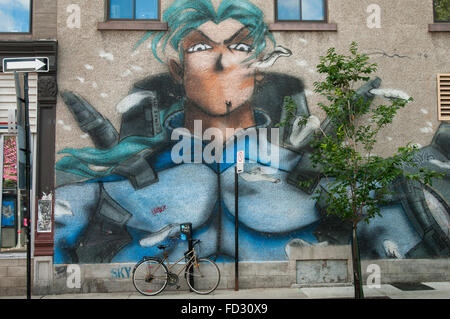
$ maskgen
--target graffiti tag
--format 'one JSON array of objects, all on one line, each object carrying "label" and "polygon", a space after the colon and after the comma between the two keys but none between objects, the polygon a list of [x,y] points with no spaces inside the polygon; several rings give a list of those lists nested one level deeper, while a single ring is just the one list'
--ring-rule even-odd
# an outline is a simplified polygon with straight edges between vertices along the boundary
[{"label": "graffiti tag", "polygon": [[152,213],[155,217],[158,213],[159,214],[163,212],[167,209],[167,206],[166,205],[162,205],[164,206],[157,207],[152,210]]},{"label": "graffiti tag", "polygon": [[126,279],[130,278],[131,271],[131,267],[127,266],[129,267],[119,267],[111,269],[111,274],[114,279]]}]

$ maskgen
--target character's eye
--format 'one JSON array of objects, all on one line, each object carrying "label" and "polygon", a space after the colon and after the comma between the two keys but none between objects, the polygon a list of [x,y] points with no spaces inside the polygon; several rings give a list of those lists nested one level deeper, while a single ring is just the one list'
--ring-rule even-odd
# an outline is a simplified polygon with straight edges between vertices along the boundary
[{"label": "character's eye", "polygon": [[208,50],[212,49],[211,45],[200,43],[190,47],[187,51],[188,53],[199,52]]},{"label": "character's eye", "polygon": [[233,44],[229,46],[229,49],[238,51],[247,52],[247,53],[252,51],[252,47],[249,45],[242,43],[236,43],[238,44]]}]

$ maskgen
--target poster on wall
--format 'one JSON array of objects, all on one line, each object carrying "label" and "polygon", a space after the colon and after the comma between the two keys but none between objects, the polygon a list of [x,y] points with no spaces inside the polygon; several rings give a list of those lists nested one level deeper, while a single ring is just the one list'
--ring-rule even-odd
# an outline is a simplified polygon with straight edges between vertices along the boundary
[{"label": "poster on wall", "polygon": [[15,226],[15,205],[14,201],[5,199],[3,199],[2,204],[2,208],[1,225],[4,226]]},{"label": "poster on wall", "polygon": [[2,164],[3,170],[3,175],[2,180],[3,188],[8,189],[15,189],[17,186],[17,179],[18,175],[17,168],[17,143],[16,136],[4,136],[3,139],[3,166]]}]

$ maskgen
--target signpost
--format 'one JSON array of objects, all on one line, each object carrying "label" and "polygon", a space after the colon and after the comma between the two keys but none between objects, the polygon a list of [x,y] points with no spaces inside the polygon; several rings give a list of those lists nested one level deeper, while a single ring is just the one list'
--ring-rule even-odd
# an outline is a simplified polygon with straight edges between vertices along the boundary
[{"label": "signpost", "polygon": [[239,247],[238,242],[238,224],[239,220],[238,213],[238,175],[244,171],[245,155],[245,151],[238,151],[237,155],[237,159],[235,171],[235,291],[239,291],[239,284],[238,263],[239,259],[238,248]]},{"label": "signpost", "polygon": [[236,165],[237,171],[238,174],[242,173],[244,170],[245,155],[244,151],[239,151],[237,154],[237,161]]},{"label": "signpost", "polygon": [[[27,231],[27,299],[31,299],[31,229],[32,225],[31,221],[32,215],[30,211],[30,203],[31,199],[30,194],[31,186],[30,137],[29,110],[28,72],[49,72],[49,59],[46,57],[24,57],[22,58],[4,58],[2,64],[4,73],[14,73],[16,90],[17,101],[18,119],[17,118],[19,153],[19,175],[24,172],[21,169],[21,163],[25,162],[25,186],[21,177],[19,181],[19,189],[25,190],[23,197],[25,214],[23,224]],[[22,98],[19,75],[18,73],[24,73],[24,97]]]}]

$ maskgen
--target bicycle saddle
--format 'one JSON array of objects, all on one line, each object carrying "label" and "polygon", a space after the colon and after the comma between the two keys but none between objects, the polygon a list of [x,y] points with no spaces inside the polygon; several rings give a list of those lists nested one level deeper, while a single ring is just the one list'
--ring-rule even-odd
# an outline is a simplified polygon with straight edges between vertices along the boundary
[{"label": "bicycle saddle", "polygon": [[156,247],[159,248],[157,249],[163,250],[167,248],[169,246],[167,245],[160,245]]}]

